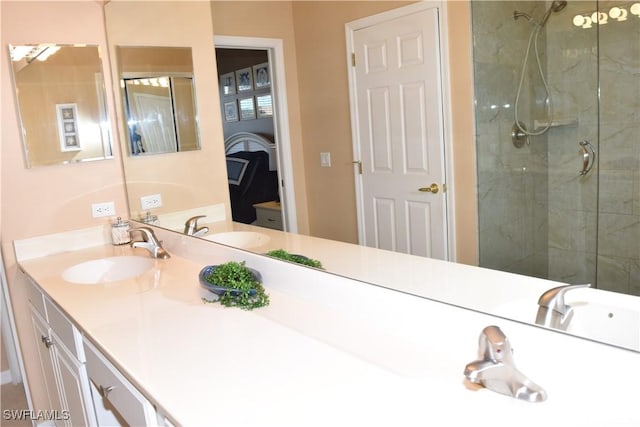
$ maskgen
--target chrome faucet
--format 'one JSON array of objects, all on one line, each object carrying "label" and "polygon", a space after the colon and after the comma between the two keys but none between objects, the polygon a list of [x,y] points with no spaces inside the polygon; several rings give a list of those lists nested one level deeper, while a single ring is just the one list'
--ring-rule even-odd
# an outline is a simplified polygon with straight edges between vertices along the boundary
[{"label": "chrome faucet", "polygon": [[547,396],[545,391],[539,386],[530,380],[515,367],[511,346],[508,339],[498,326],[489,326],[483,329],[479,339],[478,359],[466,365],[464,375],[470,382],[481,385],[488,389],[523,400],[531,402],[544,401]]},{"label": "chrome faucet", "polygon": [[201,218],[205,218],[205,215],[198,215],[188,219],[185,224],[184,233],[185,234],[193,236],[200,236],[205,234],[210,230],[206,226],[198,228],[197,221]]},{"label": "chrome faucet", "polygon": [[136,248],[143,248],[149,251],[152,257],[155,258],[166,259],[170,258],[170,254],[161,246],[161,242],[157,239],[156,235],[150,227],[138,227],[130,230],[130,234],[136,231],[140,232],[143,237],[143,241],[132,241],[131,247]]},{"label": "chrome faucet", "polygon": [[544,326],[566,331],[574,314],[572,307],[565,304],[564,296],[569,290],[580,288],[590,287],[590,284],[579,284],[577,285],[566,285],[553,288],[543,293],[540,297],[538,301],[539,308],[537,314],[535,323]]}]

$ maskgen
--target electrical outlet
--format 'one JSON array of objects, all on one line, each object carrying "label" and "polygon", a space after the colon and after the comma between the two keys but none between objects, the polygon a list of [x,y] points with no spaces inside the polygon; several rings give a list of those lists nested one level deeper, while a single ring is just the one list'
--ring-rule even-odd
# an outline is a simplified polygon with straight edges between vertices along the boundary
[{"label": "electrical outlet", "polygon": [[140,198],[141,206],[141,210],[147,210],[162,207],[162,201],[161,194],[152,194],[154,195],[143,196]]},{"label": "electrical outlet", "polygon": [[104,202],[102,203],[96,203],[92,204],[92,214],[93,218],[106,217],[116,216],[115,210],[115,206],[114,202]]}]

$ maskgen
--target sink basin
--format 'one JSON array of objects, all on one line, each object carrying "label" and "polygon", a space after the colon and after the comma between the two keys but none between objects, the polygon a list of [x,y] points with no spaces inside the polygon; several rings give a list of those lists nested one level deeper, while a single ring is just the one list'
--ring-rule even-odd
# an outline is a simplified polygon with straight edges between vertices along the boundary
[{"label": "sink basin", "polygon": [[113,282],[133,278],[142,275],[153,267],[155,263],[154,259],[136,256],[116,256],[87,261],[68,268],[63,272],[62,276],[65,281],[76,284],[97,284]]},{"label": "sink basin", "polygon": [[233,232],[228,232],[218,233],[206,236],[203,237],[208,240],[226,245],[245,249],[258,247],[264,245],[270,241],[270,237],[267,235],[262,233],[250,231],[235,231]]},{"label": "sink basin", "polygon": [[[577,289],[566,294],[565,302],[573,308],[574,313],[566,332],[574,335],[608,343],[623,347],[640,351],[640,299],[629,295],[623,295],[595,289]],[[500,306],[495,310],[494,314],[528,322],[534,323],[538,309],[537,301],[521,300],[516,300]]]}]

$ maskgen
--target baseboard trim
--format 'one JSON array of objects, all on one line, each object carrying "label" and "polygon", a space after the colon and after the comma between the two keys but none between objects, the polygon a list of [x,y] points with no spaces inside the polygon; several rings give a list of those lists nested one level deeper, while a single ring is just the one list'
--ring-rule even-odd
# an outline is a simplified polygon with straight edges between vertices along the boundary
[{"label": "baseboard trim", "polygon": [[2,385],[8,384],[12,382],[12,377],[11,372],[10,370],[6,370],[1,372],[0,373],[0,381]]}]

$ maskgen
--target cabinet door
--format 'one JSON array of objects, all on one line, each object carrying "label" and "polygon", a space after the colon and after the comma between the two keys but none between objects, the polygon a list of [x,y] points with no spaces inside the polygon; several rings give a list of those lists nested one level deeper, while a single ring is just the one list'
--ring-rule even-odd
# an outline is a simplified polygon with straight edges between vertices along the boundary
[{"label": "cabinet door", "polygon": [[[41,317],[33,306],[30,306],[33,330],[42,373],[48,398],[48,408],[34,408],[37,410],[51,410],[56,414],[62,414],[65,406],[63,398],[63,392],[59,389],[56,376],[57,366],[56,358],[52,354],[53,341],[49,327]],[[55,425],[64,425],[64,420],[57,420]]]},{"label": "cabinet door", "polygon": [[53,350],[59,369],[59,378],[61,387],[64,391],[67,412],[62,414],[63,418],[69,417],[68,421],[71,426],[90,426],[96,424],[95,416],[93,412],[93,407],[90,402],[90,392],[88,379],[85,365],[80,363],[69,351],[66,347],[59,345],[59,338],[54,332],[52,335],[56,345]]}]

